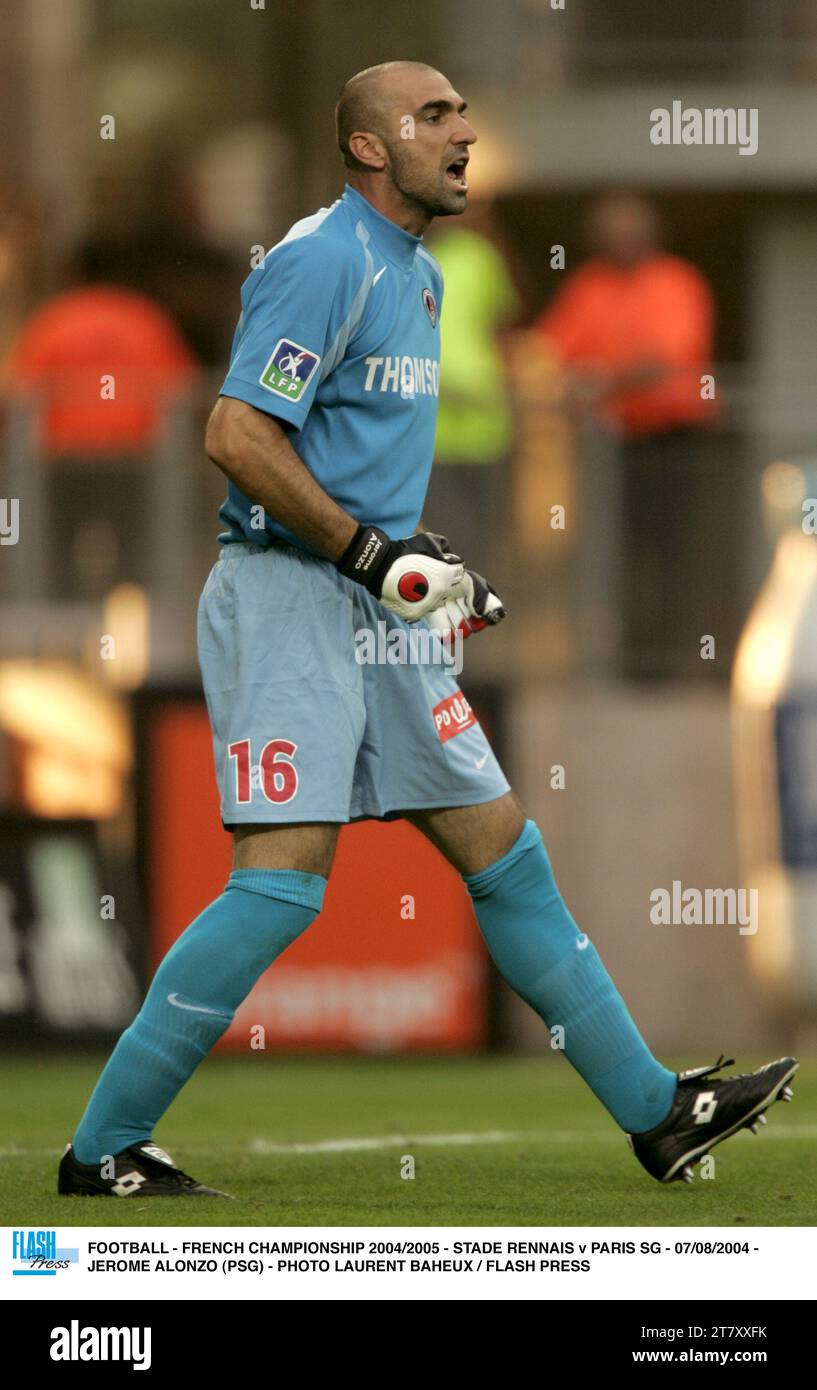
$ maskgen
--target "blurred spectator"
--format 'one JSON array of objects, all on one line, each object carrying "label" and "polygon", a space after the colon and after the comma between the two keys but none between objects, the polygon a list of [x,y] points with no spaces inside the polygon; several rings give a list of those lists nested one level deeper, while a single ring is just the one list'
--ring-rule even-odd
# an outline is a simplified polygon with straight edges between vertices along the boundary
[{"label": "blurred spectator", "polygon": [[[251,268],[248,262],[253,238],[248,236],[240,253],[230,254],[214,243],[205,226],[202,205],[203,193],[186,163],[180,163],[176,154],[157,153],[149,172],[149,191],[137,225],[126,230],[117,247],[122,265],[135,265],[129,284],[158,301],[167,310],[202,365],[221,371],[229,352],[235,325],[235,305],[242,283]],[[222,188],[221,197],[232,196]]]},{"label": "blurred spectator", "polygon": [[461,218],[450,219],[428,247],[441,265],[444,281],[444,297],[441,318],[441,381],[434,464],[423,517],[430,529],[443,532],[477,569],[490,567],[490,545],[503,527],[502,474],[512,444],[512,410],[500,335],[519,318],[520,302],[504,249],[500,249],[490,207],[485,201],[473,203]]},{"label": "blurred spectator", "polygon": [[[202,367],[221,371],[229,352],[235,325],[235,304],[249,269],[252,245],[270,235],[269,221],[262,218],[240,248],[225,249],[214,238],[214,230],[207,224],[207,213],[219,194],[193,173],[189,160],[179,157],[179,151],[162,146],[151,151],[136,171],[125,162],[108,168],[93,189],[93,222],[96,240],[95,257],[106,266],[97,278],[134,290],[163,305]],[[220,196],[229,199],[239,196],[234,187],[220,189]]]},{"label": "blurred spectator", "polygon": [[62,556],[58,593],[63,598],[100,599],[115,582],[126,579],[145,581],[148,473],[143,464],[157,444],[168,407],[191,387],[199,371],[193,354],[164,308],[147,296],[115,282],[110,245],[88,243],[79,250],[75,267],[76,286],[46,300],[28,319],[13,342],[5,364],[5,387],[10,401],[19,400],[35,409],[34,446],[48,465],[41,491],[34,458],[19,475],[21,506],[37,517],[50,554]]},{"label": "blurred spectator", "polygon": [[11,393],[35,396],[42,406],[40,445],[46,456],[101,457],[141,452],[153,443],[165,403],[192,383],[197,370],[193,355],[164,309],[147,297],[107,281],[107,266],[103,249],[87,243],[77,256],[78,285],[46,301],[31,315],[12,344],[5,366],[5,382]]},{"label": "blurred spectator", "polygon": [[701,581],[699,520],[708,505],[701,442],[705,427],[713,422],[715,407],[700,379],[711,371],[714,313],[712,293],[702,274],[689,262],[660,250],[659,219],[653,206],[640,196],[620,193],[606,195],[590,206],[586,233],[594,256],[572,273],[536,325],[565,369],[565,405],[574,416],[613,430],[620,436],[625,557],[622,608],[624,669],[629,676],[654,678],[699,669],[699,638],[708,630],[705,588]]}]

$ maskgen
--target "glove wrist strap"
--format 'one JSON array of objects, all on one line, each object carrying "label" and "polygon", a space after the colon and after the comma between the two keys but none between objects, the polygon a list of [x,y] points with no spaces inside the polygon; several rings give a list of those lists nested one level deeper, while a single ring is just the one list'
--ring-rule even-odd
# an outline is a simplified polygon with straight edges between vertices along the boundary
[{"label": "glove wrist strap", "polygon": [[371,587],[376,581],[378,575],[385,562],[391,542],[385,532],[374,526],[360,524],[350,544],[336,563],[339,573],[367,587]]}]

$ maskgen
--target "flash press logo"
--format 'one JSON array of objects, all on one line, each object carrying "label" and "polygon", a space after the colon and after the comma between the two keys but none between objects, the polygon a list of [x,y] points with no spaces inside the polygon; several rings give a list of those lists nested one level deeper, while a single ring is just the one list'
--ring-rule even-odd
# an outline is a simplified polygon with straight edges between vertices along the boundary
[{"label": "flash press logo", "polygon": [[58,1271],[66,1270],[71,1263],[77,1263],[79,1258],[78,1248],[57,1248],[56,1231],[47,1229],[17,1230],[12,1231],[12,1258],[17,1267],[12,1270],[13,1276],[28,1277],[55,1277]]},{"label": "flash press logo", "polygon": [[72,1320],[68,1327],[60,1326],[52,1328],[50,1358],[54,1361],[115,1361],[130,1362],[134,1371],[148,1370],[151,1365],[151,1327],[80,1327],[77,1320]]}]

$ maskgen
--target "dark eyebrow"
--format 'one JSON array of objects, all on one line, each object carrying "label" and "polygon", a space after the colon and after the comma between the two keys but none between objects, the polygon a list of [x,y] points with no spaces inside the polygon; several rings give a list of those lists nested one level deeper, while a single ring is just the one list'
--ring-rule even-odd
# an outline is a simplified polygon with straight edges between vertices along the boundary
[{"label": "dark eyebrow", "polygon": [[[454,104],[447,100],[439,99],[424,103],[418,110],[416,114],[418,115],[435,110],[440,112],[454,110]],[[462,114],[467,108],[467,101],[461,101],[456,108],[458,114]]]}]

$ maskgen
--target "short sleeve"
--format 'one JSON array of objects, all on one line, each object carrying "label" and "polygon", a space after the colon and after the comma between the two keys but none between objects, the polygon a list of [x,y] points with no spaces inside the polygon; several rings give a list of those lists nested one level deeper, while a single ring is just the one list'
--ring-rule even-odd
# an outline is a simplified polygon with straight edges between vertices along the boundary
[{"label": "short sleeve", "polygon": [[240,399],[300,429],[306,419],[320,383],[334,365],[334,351],[349,327],[359,281],[363,280],[363,267],[344,246],[316,233],[282,243],[267,255],[265,262],[245,283],[243,312],[237,330],[231,366],[219,394]]}]

